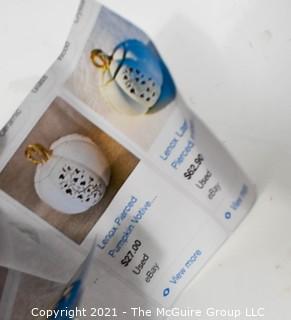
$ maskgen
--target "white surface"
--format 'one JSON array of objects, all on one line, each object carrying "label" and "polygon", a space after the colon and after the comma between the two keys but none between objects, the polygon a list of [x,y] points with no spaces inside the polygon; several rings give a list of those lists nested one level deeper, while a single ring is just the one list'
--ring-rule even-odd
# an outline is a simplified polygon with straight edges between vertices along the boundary
[{"label": "white surface", "polygon": [[10,320],[13,312],[13,309],[17,294],[21,278],[21,273],[17,271],[11,270],[9,270],[7,274],[7,279],[6,277],[5,285],[2,292],[0,304],[0,312],[2,319],[3,320]]},{"label": "white surface", "polygon": [[[291,217],[290,213],[291,199],[290,165],[291,161],[291,100],[290,93],[291,55],[291,2],[287,0],[275,0],[173,1],[149,0],[145,1],[123,0],[107,0],[106,5],[125,16],[145,30],[156,42],[183,93],[194,109],[226,145],[258,186],[258,201],[248,217],[232,237],[192,283],[178,301],[179,306],[195,308],[217,307],[226,309],[252,307],[265,307],[265,320],[286,320],[291,318]],[[34,84],[54,60],[62,48],[78,5],[78,0],[23,1],[17,0],[0,1],[0,36],[1,40],[0,69],[0,128],[4,124]]]}]

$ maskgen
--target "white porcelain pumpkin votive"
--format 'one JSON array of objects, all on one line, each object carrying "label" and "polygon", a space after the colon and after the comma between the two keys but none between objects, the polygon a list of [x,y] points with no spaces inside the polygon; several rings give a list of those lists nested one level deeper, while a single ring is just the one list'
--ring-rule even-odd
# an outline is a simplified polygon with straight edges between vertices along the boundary
[{"label": "white porcelain pumpkin votive", "polygon": [[41,200],[57,211],[68,214],[75,214],[83,212],[96,205],[103,198],[110,180],[110,170],[108,162],[100,148],[90,139],[84,136],[77,134],[72,134],[63,137],[57,140],[47,149],[39,144],[33,144],[28,146],[25,151],[26,158],[37,165],[34,180],[34,184],[35,190]]}]

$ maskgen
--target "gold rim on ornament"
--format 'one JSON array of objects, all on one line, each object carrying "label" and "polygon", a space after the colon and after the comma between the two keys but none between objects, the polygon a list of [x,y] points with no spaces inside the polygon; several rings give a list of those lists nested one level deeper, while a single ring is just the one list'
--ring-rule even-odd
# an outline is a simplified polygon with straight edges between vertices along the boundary
[{"label": "gold rim on ornament", "polygon": [[30,144],[26,147],[25,151],[25,155],[26,159],[36,165],[46,163],[52,156],[53,151],[46,148],[43,145],[39,144]]}]

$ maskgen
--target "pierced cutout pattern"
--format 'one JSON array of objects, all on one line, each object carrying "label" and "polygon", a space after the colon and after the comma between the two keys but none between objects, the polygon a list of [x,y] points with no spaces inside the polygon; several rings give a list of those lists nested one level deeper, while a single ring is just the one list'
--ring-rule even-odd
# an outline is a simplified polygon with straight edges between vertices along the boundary
[{"label": "pierced cutout pattern", "polygon": [[62,168],[58,174],[58,182],[61,189],[67,196],[77,199],[82,203],[86,203],[89,205],[93,206],[98,203],[105,194],[106,186],[102,178],[96,176],[92,174],[88,171],[83,168],[79,168],[71,164],[65,164]]},{"label": "pierced cutout pattern", "polygon": [[155,104],[160,94],[160,88],[152,78],[137,68],[123,66],[120,71],[120,75],[118,80],[123,82],[123,87],[125,87],[130,97],[135,97],[135,100],[139,101],[139,102],[150,106]]}]

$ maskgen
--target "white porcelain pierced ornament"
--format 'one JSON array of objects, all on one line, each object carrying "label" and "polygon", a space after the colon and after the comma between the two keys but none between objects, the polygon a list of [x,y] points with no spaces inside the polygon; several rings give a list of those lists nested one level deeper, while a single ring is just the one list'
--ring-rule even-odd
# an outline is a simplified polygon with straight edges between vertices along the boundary
[{"label": "white porcelain pierced ornament", "polygon": [[114,108],[120,112],[134,115],[146,113],[152,107],[156,104],[161,94],[161,90],[163,82],[163,75],[158,55],[153,50],[141,42],[136,40],[129,40],[116,47],[110,56],[106,54],[101,50],[95,49],[91,51],[91,60],[94,65],[102,71],[100,82],[100,89],[106,99]]},{"label": "white porcelain pierced ornament", "polygon": [[37,165],[34,181],[35,190],[41,200],[56,210],[68,214],[74,214],[83,212],[95,205],[103,198],[110,180],[110,171],[108,163],[102,152],[92,140],[78,134],[73,134],[60,138],[51,145],[49,150],[39,144],[33,144],[28,146],[25,151],[26,158]]}]

